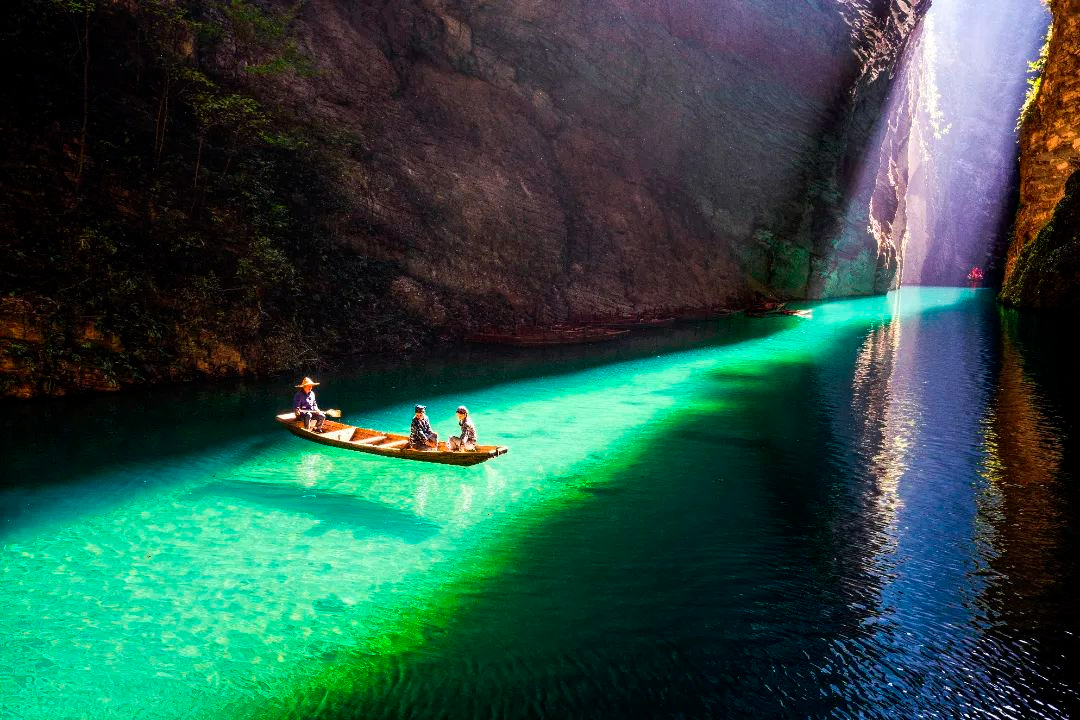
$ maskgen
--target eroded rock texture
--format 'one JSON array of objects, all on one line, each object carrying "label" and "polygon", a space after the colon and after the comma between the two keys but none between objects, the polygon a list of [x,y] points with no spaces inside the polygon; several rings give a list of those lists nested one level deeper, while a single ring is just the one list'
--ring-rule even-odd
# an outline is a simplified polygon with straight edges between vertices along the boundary
[{"label": "eroded rock texture", "polygon": [[883,142],[883,114],[900,59],[919,26],[929,0],[567,0],[559,3],[530,0],[307,0],[111,0],[87,5],[19,0],[0,48],[15,69],[0,114],[0,134],[17,153],[0,165],[0,230],[18,242],[2,248],[5,305],[0,310],[0,393],[25,396],[243,373],[267,373],[360,353],[401,352],[487,326],[557,323],[581,315],[621,315],[750,305],[764,298],[823,298],[883,292],[895,284],[898,262],[894,231],[903,224],[904,150],[911,112],[889,115],[890,141]]},{"label": "eroded rock texture", "polygon": [[1002,299],[1018,306],[1045,309],[1074,308],[1078,305],[1080,254],[1074,182],[1067,187],[1067,182],[1080,167],[1080,12],[1080,0],[1051,0],[1050,7],[1053,18],[1051,38],[1039,93],[1021,129],[1020,148],[1020,207],[1017,213],[1013,238],[1008,253]]},{"label": "eroded rock texture", "polygon": [[821,0],[803,3],[601,0],[559,2],[434,0],[357,4],[312,0],[301,17],[307,49],[317,58],[319,76],[291,84],[283,94],[355,140],[357,150],[343,164],[340,175],[355,199],[355,212],[340,225],[342,240],[376,257],[400,263],[407,273],[398,290],[411,302],[425,304],[444,291],[506,299],[518,315],[543,323],[578,313],[626,312],[744,302],[759,293],[793,298],[879,293],[891,285],[896,252],[870,232],[869,201],[877,168],[877,149],[870,145],[900,50],[917,25],[924,3]]}]

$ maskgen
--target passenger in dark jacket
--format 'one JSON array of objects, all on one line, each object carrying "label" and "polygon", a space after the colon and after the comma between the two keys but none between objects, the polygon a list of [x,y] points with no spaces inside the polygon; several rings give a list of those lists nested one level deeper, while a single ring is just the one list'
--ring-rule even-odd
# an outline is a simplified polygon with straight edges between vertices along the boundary
[{"label": "passenger in dark jacket", "polygon": [[426,413],[426,406],[416,404],[410,430],[409,447],[413,449],[424,450],[438,449],[438,435],[432,428]]}]

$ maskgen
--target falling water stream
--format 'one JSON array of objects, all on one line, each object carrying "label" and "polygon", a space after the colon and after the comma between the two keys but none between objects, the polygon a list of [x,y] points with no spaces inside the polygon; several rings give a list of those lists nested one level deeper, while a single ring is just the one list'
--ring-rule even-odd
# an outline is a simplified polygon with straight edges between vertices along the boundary
[{"label": "falling water stream", "polygon": [[354,423],[402,431],[416,402],[426,402],[436,428],[447,434],[458,403],[472,407],[482,441],[508,445],[511,453],[470,469],[377,458],[307,443],[282,431],[271,419],[291,398],[291,381],[236,383],[7,406],[0,516],[0,717],[7,719],[323,717],[1066,717],[1077,710],[1078,495],[1073,468],[1077,412],[1056,325],[999,309],[988,290],[906,288],[889,296],[817,304],[809,317],[729,318],[647,331],[604,346],[535,350],[469,349],[448,358],[324,374],[320,397]]}]

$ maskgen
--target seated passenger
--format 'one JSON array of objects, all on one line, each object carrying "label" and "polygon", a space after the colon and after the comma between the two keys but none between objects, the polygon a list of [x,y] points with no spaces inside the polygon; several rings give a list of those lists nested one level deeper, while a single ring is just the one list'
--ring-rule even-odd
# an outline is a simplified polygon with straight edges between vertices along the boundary
[{"label": "seated passenger", "polygon": [[294,410],[297,419],[303,420],[304,428],[310,430],[314,422],[314,432],[323,433],[326,414],[318,408],[314,387],[320,384],[305,376],[302,381],[296,387],[301,389],[294,396]]},{"label": "seated passenger", "polygon": [[477,443],[476,430],[474,424],[468,416],[468,409],[464,406],[459,406],[456,412],[458,421],[461,428],[461,436],[451,436],[448,442],[448,449],[452,451],[462,450],[469,451],[475,451]]},{"label": "seated passenger", "polygon": [[432,428],[426,414],[426,406],[416,404],[410,429],[409,448],[420,450],[432,450],[438,448],[438,435]]}]

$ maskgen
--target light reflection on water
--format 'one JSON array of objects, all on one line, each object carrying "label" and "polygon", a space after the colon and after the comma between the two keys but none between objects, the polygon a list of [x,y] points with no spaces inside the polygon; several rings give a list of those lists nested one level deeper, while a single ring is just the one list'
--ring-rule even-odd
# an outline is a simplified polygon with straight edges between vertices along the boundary
[{"label": "light reflection on water", "polygon": [[[152,452],[112,458],[54,448],[64,471],[49,470],[49,441],[37,438],[38,457],[11,461],[21,477],[48,476],[44,490],[25,483],[5,490],[3,542],[0,690],[2,717],[441,717],[795,715],[1060,717],[1077,695],[1065,682],[1064,660],[1077,654],[1076,621],[1060,610],[1076,580],[1076,497],[1062,488],[1069,471],[1063,410],[1049,411],[1013,337],[985,292],[922,288],[878,298],[822,304],[811,319],[741,319],[652,333],[628,345],[527,354],[480,351],[474,362],[323,381],[324,405],[343,405],[354,422],[395,429],[425,399],[438,427],[448,428],[457,403],[474,408],[483,441],[508,444],[511,455],[468,469],[401,463],[308,445],[275,429],[269,418],[289,393],[265,384],[238,392],[234,439],[199,418],[171,420],[143,441],[160,448],[160,432],[186,438],[183,452],[157,460]],[[145,418],[169,412],[149,396]],[[110,432],[135,431],[121,419]]]}]

